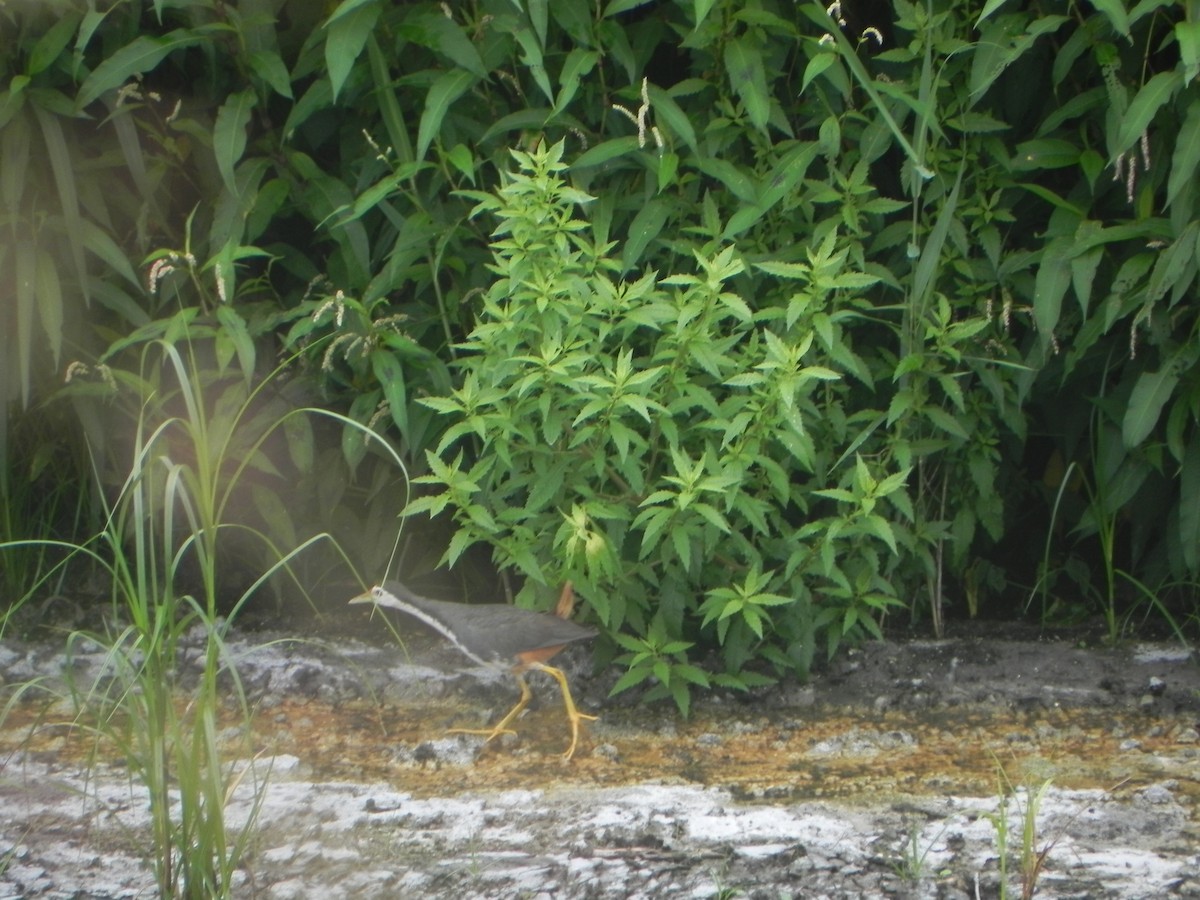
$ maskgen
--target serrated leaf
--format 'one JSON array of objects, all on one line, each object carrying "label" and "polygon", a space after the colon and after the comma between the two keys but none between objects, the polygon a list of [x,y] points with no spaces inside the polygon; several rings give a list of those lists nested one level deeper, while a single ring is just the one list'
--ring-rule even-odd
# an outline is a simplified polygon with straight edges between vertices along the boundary
[{"label": "serrated leaf", "polygon": [[671,532],[671,537],[675,551],[685,572],[691,570],[691,535],[689,529],[676,527]]},{"label": "serrated leaf", "polygon": [[888,521],[877,515],[868,515],[860,519],[860,524],[863,529],[885,542],[894,554],[899,553],[893,529]]},{"label": "serrated leaf", "polygon": [[939,407],[928,406],[921,411],[938,429],[963,440],[969,440],[969,436],[956,417]]},{"label": "serrated leaf", "polygon": [[611,689],[609,695],[611,697],[647,681],[651,674],[648,670],[639,668],[626,671],[618,680]]},{"label": "serrated leaf", "polygon": [[767,261],[753,263],[753,267],[777,277],[808,280],[811,276],[811,268],[806,264],[798,263]]},{"label": "serrated leaf", "polygon": [[447,565],[453,566],[456,562],[469,547],[476,543],[479,539],[473,532],[466,528],[460,528],[453,536],[447,548],[443,557]]}]

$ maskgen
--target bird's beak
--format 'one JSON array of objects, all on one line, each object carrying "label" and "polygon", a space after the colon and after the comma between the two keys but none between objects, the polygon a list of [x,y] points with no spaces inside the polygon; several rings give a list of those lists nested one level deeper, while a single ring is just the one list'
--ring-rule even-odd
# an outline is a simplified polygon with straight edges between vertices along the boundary
[{"label": "bird's beak", "polygon": [[374,603],[374,599],[370,591],[367,591],[352,598],[347,602],[350,604]]}]

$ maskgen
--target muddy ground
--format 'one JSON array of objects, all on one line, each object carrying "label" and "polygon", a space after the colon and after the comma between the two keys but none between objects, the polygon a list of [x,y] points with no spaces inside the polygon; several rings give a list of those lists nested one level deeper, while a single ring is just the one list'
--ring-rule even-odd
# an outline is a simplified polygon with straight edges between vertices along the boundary
[{"label": "muddy ground", "polygon": [[[381,627],[378,642],[239,636],[229,645],[255,709],[252,742],[232,720],[225,738],[234,767],[252,767],[227,808],[232,828],[247,821],[255,778],[267,786],[236,897],[296,898],[981,897],[1021,896],[1021,845],[1038,855],[1036,896],[1056,898],[1200,897],[1200,671],[1192,654],[1174,644],[1130,644],[1112,650],[1030,635],[880,642],[845,654],[807,685],[785,684],[744,696],[715,696],[700,701],[686,722],[667,707],[639,707],[632,697],[607,698],[617,672],[590,673],[585,651],[563,659],[581,708],[598,714],[573,761],[560,759],[569,739],[554,684],[540,675],[531,678],[537,701],[512,735],[485,746],[477,735],[446,735],[449,727],[478,727],[502,714],[516,698],[511,680],[459,668],[459,659],[440,645],[414,638],[402,651]],[[73,710],[62,699],[62,641],[0,642],[0,677],[8,687],[47,676],[45,691],[12,707],[0,733],[0,898],[150,898],[145,795],[112,752],[86,764],[93,743],[68,726]],[[102,648],[83,646],[70,667],[78,684],[104,676]],[[1021,836],[1029,818],[1036,828],[1027,842]],[[1000,853],[1005,821],[1009,853]]]}]

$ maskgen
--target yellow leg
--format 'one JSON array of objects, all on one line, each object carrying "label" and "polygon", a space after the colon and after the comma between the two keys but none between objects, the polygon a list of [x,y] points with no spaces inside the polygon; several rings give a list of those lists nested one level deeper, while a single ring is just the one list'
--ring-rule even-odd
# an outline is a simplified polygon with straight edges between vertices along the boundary
[{"label": "yellow leg", "polygon": [[582,720],[596,720],[597,716],[580,713],[574,702],[564,673],[559,669],[540,663],[534,663],[529,667],[544,672],[554,678],[559,684],[567,716],[571,724],[572,738],[570,746],[563,756],[567,760],[571,759],[575,751],[578,741],[580,724]]},{"label": "yellow leg", "polygon": [[447,733],[458,733],[487,735],[485,743],[489,742],[496,737],[503,734],[516,734],[513,730],[508,727],[524,709],[530,701],[532,694],[523,676],[515,675],[521,691],[521,695],[516,705],[491,729],[449,729]]}]

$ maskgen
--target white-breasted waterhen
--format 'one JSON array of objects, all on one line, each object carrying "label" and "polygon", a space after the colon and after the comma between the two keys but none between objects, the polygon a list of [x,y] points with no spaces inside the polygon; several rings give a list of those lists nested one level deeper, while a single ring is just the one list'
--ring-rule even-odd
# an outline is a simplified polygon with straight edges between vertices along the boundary
[{"label": "white-breasted waterhen", "polygon": [[511,673],[517,680],[522,695],[516,704],[491,730],[453,729],[459,733],[487,734],[487,742],[502,734],[514,732],[508,727],[525,708],[532,696],[524,675],[529,670],[543,671],[558,682],[571,728],[571,743],[563,757],[570,760],[576,749],[581,721],[597,719],[579,711],[574,702],[564,672],[544,663],[570,644],[596,637],[596,630],[553,615],[504,604],[485,604],[471,605],[437,600],[417,595],[398,581],[389,581],[351,599],[349,603],[369,603],[398,610],[419,620],[445,637],[466,656],[479,664]]}]

